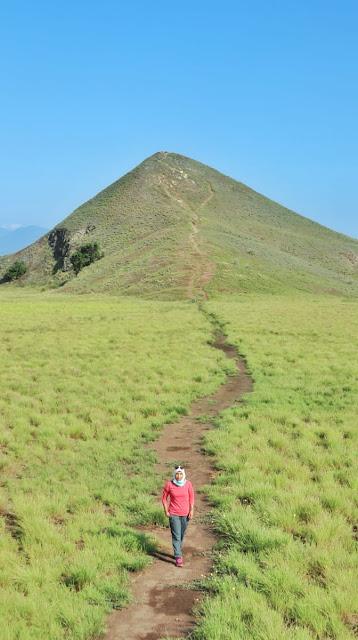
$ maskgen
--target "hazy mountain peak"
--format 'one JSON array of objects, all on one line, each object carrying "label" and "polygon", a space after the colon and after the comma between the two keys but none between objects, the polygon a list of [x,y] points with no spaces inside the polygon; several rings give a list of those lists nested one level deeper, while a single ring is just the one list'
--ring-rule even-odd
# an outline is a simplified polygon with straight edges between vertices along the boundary
[{"label": "hazy mountain peak", "polygon": [[0,255],[10,254],[11,253],[16,252],[26,247],[34,242],[47,232],[49,230],[36,225],[21,226],[17,225],[12,228],[6,227],[0,227]]}]

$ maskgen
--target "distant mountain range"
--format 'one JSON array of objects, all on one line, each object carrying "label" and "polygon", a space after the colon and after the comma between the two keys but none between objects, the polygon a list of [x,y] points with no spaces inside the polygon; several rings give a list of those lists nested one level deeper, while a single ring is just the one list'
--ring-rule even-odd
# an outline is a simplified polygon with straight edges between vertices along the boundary
[{"label": "distant mountain range", "polygon": [[[291,291],[305,291],[358,297],[358,240],[328,229],[272,201],[248,187],[195,160],[173,153],[160,152],[148,158],[134,169],[81,206],[43,237],[15,255],[0,257],[0,280],[7,286],[61,287],[61,291],[79,293],[112,293],[170,300],[179,299],[186,300],[225,297],[229,294],[276,293]],[[105,256],[76,274],[70,257],[84,244],[97,242]],[[4,275],[9,265],[20,259],[26,263],[27,270],[17,283],[7,285]]]},{"label": "distant mountain range", "polygon": [[19,227],[15,230],[11,230],[1,227],[0,228],[0,255],[4,255],[16,252],[25,248],[37,240],[46,233],[48,232],[48,229],[34,225],[30,225],[25,227]]}]

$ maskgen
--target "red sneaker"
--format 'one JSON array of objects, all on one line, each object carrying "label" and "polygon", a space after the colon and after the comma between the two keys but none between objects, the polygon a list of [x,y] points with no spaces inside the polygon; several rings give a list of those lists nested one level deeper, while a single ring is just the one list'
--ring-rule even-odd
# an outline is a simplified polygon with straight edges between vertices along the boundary
[{"label": "red sneaker", "polygon": [[183,567],[183,561],[182,557],[178,557],[177,559],[176,557],[176,567]]}]

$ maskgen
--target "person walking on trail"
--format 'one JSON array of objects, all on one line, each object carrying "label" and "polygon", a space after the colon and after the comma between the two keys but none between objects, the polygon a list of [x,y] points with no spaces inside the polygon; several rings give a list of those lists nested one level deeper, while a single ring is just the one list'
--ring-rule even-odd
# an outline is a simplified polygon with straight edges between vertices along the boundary
[{"label": "person walking on trail", "polygon": [[[167,482],[164,488],[162,502],[164,507],[165,515],[169,518],[175,562],[177,567],[183,567],[182,546],[189,520],[193,519],[194,511],[194,490],[190,481],[186,479],[185,469],[182,466],[175,467],[172,480]],[[169,508],[168,505],[168,496],[169,498]]]}]

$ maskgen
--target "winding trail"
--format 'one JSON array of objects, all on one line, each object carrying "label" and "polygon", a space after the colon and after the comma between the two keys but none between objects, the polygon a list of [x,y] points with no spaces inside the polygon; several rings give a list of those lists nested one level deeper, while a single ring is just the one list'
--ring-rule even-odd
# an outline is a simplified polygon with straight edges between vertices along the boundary
[{"label": "winding trail", "polygon": [[216,475],[210,459],[202,452],[202,438],[204,433],[211,428],[211,421],[222,411],[240,400],[242,395],[253,390],[252,380],[247,372],[244,360],[238,356],[235,347],[226,344],[224,334],[217,334],[213,347],[220,349],[229,357],[236,360],[237,374],[227,377],[227,381],[213,394],[199,400],[192,405],[189,416],[183,417],[178,423],[167,425],[156,442],[150,444],[147,448],[155,451],[159,460],[157,472],[165,472],[168,478],[176,462],[184,464],[188,477],[192,482],[196,491],[195,517],[189,525],[183,548],[184,568],[176,569],[172,553],[170,529],[152,528],[141,528],[142,532],[157,536],[158,544],[152,565],[142,572],[133,576],[131,585],[134,603],[127,608],[110,615],[107,622],[108,630],[105,640],[156,640],[167,637],[173,639],[186,637],[194,628],[195,618],[192,612],[198,602],[203,596],[195,587],[195,581],[210,572],[213,561],[213,548],[216,538],[213,530],[208,523],[209,506],[205,496],[200,491],[200,487],[209,484]]}]

